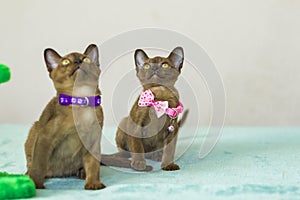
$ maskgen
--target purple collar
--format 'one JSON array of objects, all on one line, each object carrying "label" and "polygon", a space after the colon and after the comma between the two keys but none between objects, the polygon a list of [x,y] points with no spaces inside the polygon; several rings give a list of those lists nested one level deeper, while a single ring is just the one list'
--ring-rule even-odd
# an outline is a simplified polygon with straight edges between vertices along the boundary
[{"label": "purple collar", "polygon": [[64,94],[59,94],[59,103],[60,105],[67,106],[71,104],[84,106],[89,107],[99,106],[101,103],[101,96],[96,96],[78,97],[71,96]]}]

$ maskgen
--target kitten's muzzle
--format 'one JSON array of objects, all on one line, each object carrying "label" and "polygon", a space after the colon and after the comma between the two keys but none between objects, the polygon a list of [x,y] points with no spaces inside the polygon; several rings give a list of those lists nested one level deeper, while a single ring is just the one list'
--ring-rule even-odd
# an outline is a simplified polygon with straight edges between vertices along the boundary
[{"label": "kitten's muzzle", "polygon": [[71,76],[74,75],[75,72],[80,69],[80,66],[78,66],[75,68],[74,69],[71,74]]},{"label": "kitten's muzzle", "polygon": [[148,77],[151,78],[156,75],[157,77],[162,78],[158,72],[157,69],[156,71],[152,71],[154,72]]}]

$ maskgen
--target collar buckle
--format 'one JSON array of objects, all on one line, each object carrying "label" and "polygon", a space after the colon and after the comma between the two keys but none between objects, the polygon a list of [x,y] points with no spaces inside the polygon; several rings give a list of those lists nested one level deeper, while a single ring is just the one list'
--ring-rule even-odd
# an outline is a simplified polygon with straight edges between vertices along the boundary
[{"label": "collar buckle", "polygon": [[83,107],[88,107],[89,105],[89,98],[88,97],[84,97],[84,98],[86,102],[86,103],[81,106]]}]

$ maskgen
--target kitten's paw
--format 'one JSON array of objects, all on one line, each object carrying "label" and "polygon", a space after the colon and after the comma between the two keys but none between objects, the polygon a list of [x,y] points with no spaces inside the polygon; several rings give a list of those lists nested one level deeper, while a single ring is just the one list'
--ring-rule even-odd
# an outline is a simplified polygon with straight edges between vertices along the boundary
[{"label": "kitten's paw", "polygon": [[180,168],[177,164],[173,163],[171,164],[170,164],[164,167],[162,167],[162,170],[169,171],[173,171],[181,169]]},{"label": "kitten's paw", "polygon": [[85,169],[84,168],[80,168],[77,172],[76,175],[79,179],[84,180],[85,180],[86,176]]},{"label": "kitten's paw", "polygon": [[39,175],[40,176],[37,176],[33,175],[32,171],[27,171],[26,174],[28,176],[32,179],[35,185],[36,189],[45,189],[45,187],[43,183],[44,183],[44,178],[40,178],[40,177],[44,177]]},{"label": "kitten's paw", "polygon": [[144,171],[146,168],[146,161],[144,160],[140,160],[136,161],[132,160],[131,165],[132,168],[138,171]]},{"label": "kitten's paw", "polygon": [[85,189],[88,190],[97,190],[105,188],[106,186],[102,183],[98,181],[96,182],[90,183],[86,183],[85,185]]}]

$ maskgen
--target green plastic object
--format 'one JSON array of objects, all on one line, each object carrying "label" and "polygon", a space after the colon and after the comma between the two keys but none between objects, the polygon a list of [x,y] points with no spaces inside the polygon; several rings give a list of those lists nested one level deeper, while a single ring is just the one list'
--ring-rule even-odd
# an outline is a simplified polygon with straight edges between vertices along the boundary
[{"label": "green plastic object", "polygon": [[3,83],[9,81],[11,76],[10,72],[9,67],[5,66],[7,65],[1,64],[0,65],[0,83]]},{"label": "green plastic object", "polygon": [[33,181],[29,176],[23,175],[19,175],[9,174],[5,172],[0,172],[0,199],[10,199],[25,198],[29,198],[35,196],[36,192],[35,185]]}]

